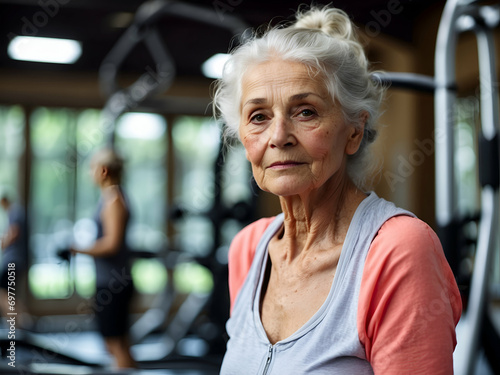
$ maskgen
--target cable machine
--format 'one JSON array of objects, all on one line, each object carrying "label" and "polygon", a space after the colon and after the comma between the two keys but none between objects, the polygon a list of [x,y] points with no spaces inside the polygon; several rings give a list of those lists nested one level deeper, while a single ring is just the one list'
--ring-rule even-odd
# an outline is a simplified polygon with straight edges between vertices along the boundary
[{"label": "cable machine", "polygon": [[467,239],[463,227],[475,218],[461,218],[458,211],[457,184],[455,177],[455,148],[457,83],[455,74],[456,50],[459,35],[469,31],[475,35],[478,47],[480,110],[481,125],[478,144],[479,156],[478,170],[481,201],[480,213],[478,217],[478,232],[475,249],[474,264],[466,296],[467,302],[457,329],[457,345],[454,355],[454,370],[457,375],[473,375],[480,349],[482,348],[494,373],[500,373],[500,362],[498,358],[500,347],[500,330],[493,322],[489,308],[489,293],[494,254],[499,251],[499,170],[499,104],[494,31],[500,24],[500,4],[482,5],[480,1],[466,0],[448,0],[445,5],[438,31],[435,55],[435,76],[431,77],[408,73],[390,73],[373,75],[375,79],[398,87],[434,93],[435,107],[435,132],[444,138],[436,149],[435,163],[436,217],[438,232],[447,258],[456,277],[460,274],[459,266],[463,256],[462,250]]},{"label": "cable machine", "polygon": [[[479,1],[449,0],[444,9],[438,32],[435,57],[435,122],[436,130],[445,135],[445,143],[436,149],[436,219],[442,234],[441,239],[451,264],[456,272],[458,248],[457,235],[463,228],[458,227],[457,214],[457,198],[454,171],[455,154],[453,141],[454,137],[456,91],[452,89],[455,85],[455,55],[458,34],[469,31],[473,32],[477,40],[480,83],[480,107],[481,127],[479,145],[479,181],[481,188],[481,206],[476,251],[468,298],[468,304],[457,329],[458,341],[454,359],[456,374],[468,375],[473,373],[480,346],[483,346],[487,356],[490,349],[481,344],[481,332],[485,324],[492,321],[487,308],[489,301],[489,286],[494,251],[498,251],[499,171],[499,140],[498,85],[495,62],[495,51],[493,30],[500,24],[500,5],[480,5]],[[499,372],[498,359],[488,355],[490,365],[495,366],[494,371]]]}]

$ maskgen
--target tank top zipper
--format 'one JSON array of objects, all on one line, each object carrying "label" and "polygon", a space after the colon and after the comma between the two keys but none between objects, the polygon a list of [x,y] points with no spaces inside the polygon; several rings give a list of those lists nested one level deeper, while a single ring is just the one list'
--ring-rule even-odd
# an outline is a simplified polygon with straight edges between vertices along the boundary
[{"label": "tank top zipper", "polygon": [[269,369],[270,364],[272,360],[273,354],[274,345],[270,344],[268,350],[268,354],[265,367],[264,368],[263,375],[266,375]]}]

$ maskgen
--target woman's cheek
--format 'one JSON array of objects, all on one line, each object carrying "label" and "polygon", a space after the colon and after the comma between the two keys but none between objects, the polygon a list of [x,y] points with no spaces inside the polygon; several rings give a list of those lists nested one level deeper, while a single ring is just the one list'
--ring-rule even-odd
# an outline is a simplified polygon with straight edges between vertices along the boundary
[{"label": "woman's cheek", "polygon": [[256,135],[249,134],[242,139],[242,143],[245,149],[246,153],[247,160],[253,163],[257,163],[262,157],[265,147],[265,143],[262,138]]}]

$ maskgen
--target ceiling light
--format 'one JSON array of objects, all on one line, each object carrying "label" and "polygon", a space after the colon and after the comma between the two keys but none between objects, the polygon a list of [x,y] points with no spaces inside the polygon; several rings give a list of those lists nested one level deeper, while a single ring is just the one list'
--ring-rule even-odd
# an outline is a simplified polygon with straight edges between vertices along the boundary
[{"label": "ceiling light", "polygon": [[152,113],[129,112],[122,115],[117,124],[117,134],[122,138],[151,140],[160,139],[164,134],[166,130],[166,126],[165,119],[160,115]]},{"label": "ceiling light", "polygon": [[221,78],[224,65],[231,55],[227,54],[219,53],[214,55],[205,61],[202,65],[202,71],[205,76],[211,78]]},{"label": "ceiling light", "polygon": [[17,36],[11,40],[8,49],[8,55],[13,59],[27,61],[51,63],[72,64],[80,57],[82,51],[80,42],[74,40],[39,37]]}]

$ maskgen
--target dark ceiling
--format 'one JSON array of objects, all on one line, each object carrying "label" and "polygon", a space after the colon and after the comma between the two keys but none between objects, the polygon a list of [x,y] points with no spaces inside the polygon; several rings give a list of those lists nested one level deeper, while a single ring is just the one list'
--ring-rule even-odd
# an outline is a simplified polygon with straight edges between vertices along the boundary
[{"label": "dark ceiling", "polygon": [[[110,49],[124,32],[134,13],[146,1],[134,0],[0,0],[0,66],[6,68],[46,71],[63,71],[96,72]],[[216,52],[227,52],[232,35],[221,28],[171,16],[163,16],[158,20],[159,28],[163,40],[175,61],[178,76],[200,77],[200,64]],[[441,1],[423,0],[367,0],[363,1],[340,0],[332,2],[338,7],[343,9],[362,27],[372,26],[371,31],[376,31],[377,27],[384,33],[405,41],[411,43],[414,23],[429,7],[440,6]],[[74,65],[63,65],[23,62],[11,60],[7,55],[7,44],[14,35],[32,35],[75,39],[82,42],[83,55]],[[183,0],[183,2],[196,5],[241,18],[250,26],[254,27],[271,21],[276,22],[292,18],[295,10],[304,0],[275,1],[263,0]],[[123,71],[142,71],[149,62],[148,54],[143,45],[138,45],[123,66]],[[316,1],[316,4],[330,3],[330,1]]]}]

